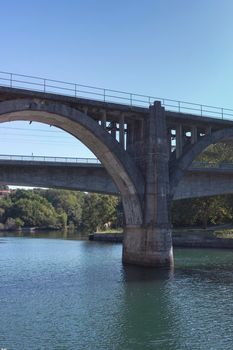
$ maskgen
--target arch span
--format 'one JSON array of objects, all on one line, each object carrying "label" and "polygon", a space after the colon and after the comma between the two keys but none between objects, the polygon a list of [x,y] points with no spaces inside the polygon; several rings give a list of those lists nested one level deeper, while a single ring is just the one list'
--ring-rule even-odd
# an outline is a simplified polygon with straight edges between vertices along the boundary
[{"label": "arch span", "polygon": [[170,194],[172,199],[176,188],[179,183],[184,175],[184,174],[188,169],[196,157],[201,154],[204,150],[212,144],[218,143],[218,142],[226,140],[233,137],[233,128],[224,128],[226,129],[219,130],[212,133],[204,136],[186,152],[182,156],[181,158],[174,163],[170,170]]},{"label": "arch span", "polygon": [[0,102],[0,122],[6,122],[19,120],[24,121],[34,121],[58,127],[71,134],[82,142],[94,153],[104,166],[109,174],[112,178],[121,194],[123,203],[126,221],[126,225],[130,226],[134,226],[142,225],[142,203],[144,191],[144,182],[141,174],[131,158],[115,139],[95,121],[92,118],[76,109],[61,103],[57,102],[40,99],[31,98],[29,99],[19,99]]}]

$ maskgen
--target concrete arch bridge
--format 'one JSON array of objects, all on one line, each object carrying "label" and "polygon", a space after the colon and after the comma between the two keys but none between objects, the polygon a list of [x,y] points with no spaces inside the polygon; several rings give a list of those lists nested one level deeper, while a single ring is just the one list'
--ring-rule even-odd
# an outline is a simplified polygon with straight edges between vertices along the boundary
[{"label": "concrete arch bridge", "polygon": [[[103,89],[102,94],[92,95],[92,98],[81,97],[80,85],[74,84],[69,90],[69,96],[59,94],[51,89],[60,87],[60,82],[56,82],[42,79],[43,84],[33,82],[33,87],[26,86],[26,77],[11,75],[2,82],[0,77],[0,99],[0,123],[19,120],[40,122],[57,127],[71,134],[84,143],[99,159],[112,183],[121,195],[124,209],[126,224],[124,230],[123,255],[123,262],[147,266],[166,267],[172,266],[173,260],[171,228],[169,211],[172,198],[177,196],[177,192],[194,159],[210,144],[223,141],[230,141],[233,136],[233,122],[228,118],[233,117],[233,111],[220,109],[212,107],[187,104],[177,101],[163,100],[153,102],[153,98],[132,94],[120,93]],[[114,93],[118,93],[118,103],[112,102]],[[119,98],[124,101],[119,103]]]}]

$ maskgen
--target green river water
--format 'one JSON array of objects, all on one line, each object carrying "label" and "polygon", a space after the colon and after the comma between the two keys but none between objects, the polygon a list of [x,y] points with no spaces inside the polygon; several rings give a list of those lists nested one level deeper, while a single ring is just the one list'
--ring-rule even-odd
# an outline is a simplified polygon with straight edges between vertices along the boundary
[{"label": "green river water", "polygon": [[190,249],[175,249],[175,268],[174,272],[123,266],[121,262],[121,244],[103,243],[57,238],[54,232],[50,238],[45,238],[46,232],[42,238],[20,237],[0,237],[0,349],[15,350],[98,350],[142,350],[146,349],[165,350],[233,350],[233,250]]}]

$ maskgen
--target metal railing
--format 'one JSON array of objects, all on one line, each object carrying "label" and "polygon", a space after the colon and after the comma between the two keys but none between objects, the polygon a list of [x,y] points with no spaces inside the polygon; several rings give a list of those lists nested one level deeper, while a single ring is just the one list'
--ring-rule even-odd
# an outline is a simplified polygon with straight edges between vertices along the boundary
[{"label": "metal railing", "polygon": [[[0,154],[0,162],[1,160],[12,161],[16,161],[39,162],[52,162],[57,163],[78,164],[101,164],[101,162],[96,158],[84,158],[68,157],[52,156],[22,155],[14,155]],[[218,169],[233,169],[233,162],[231,163],[221,163],[201,162],[193,162],[190,167],[190,169],[205,169],[209,168]]]},{"label": "metal railing", "polygon": [[37,91],[47,93],[52,93],[79,98],[83,98],[106,102],[110,102],[122,104],[133,107],[141,107],[148,108],[155,101],[160,101],[162,105],[168,110],[180,113],[187,113],[199,116],[230,120],[233,119],[233,109],[219,107],[176,100],[127,92],[91,86],[75,83],[49,79],[40,77],[26,75],[0,71],[0,86]]},{"label": "metal railing", "polygon": [[0,161],[2,160],[21,161],[27,161],[34,162],[32,161],[39,162],[55,162],[59,163],[86,164],[101,164],[99,160],[96,158],[85,158],[65,157],[42,156],[38,156],[30,155],[32,156],[22,155],[10,155],[0,154]]},{"label": "metal railing", "polygon": [[202,162],[193,162],[191,165],[190,169],[206,169],[210,168],[217,169],[233,169],[233,163],[220,163]]}]

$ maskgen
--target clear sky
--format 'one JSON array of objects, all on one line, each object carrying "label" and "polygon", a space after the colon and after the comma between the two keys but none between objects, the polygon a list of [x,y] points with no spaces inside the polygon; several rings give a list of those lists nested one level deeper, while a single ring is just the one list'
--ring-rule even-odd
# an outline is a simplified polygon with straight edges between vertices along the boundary
[{"label": "clear sky", "polygon": [[[1,36],[0,53],[0,70],[80,83],[194,102],[233,108],[233,0],[120,0],[116,1],[106,0],[0,0],[0,30]],[[70,136],[63,134],[42,125],[15,122],[10,124],[1,124],[0,129],[1,153],[42,154],[72,156],[90,156],[91,154]]]}]

